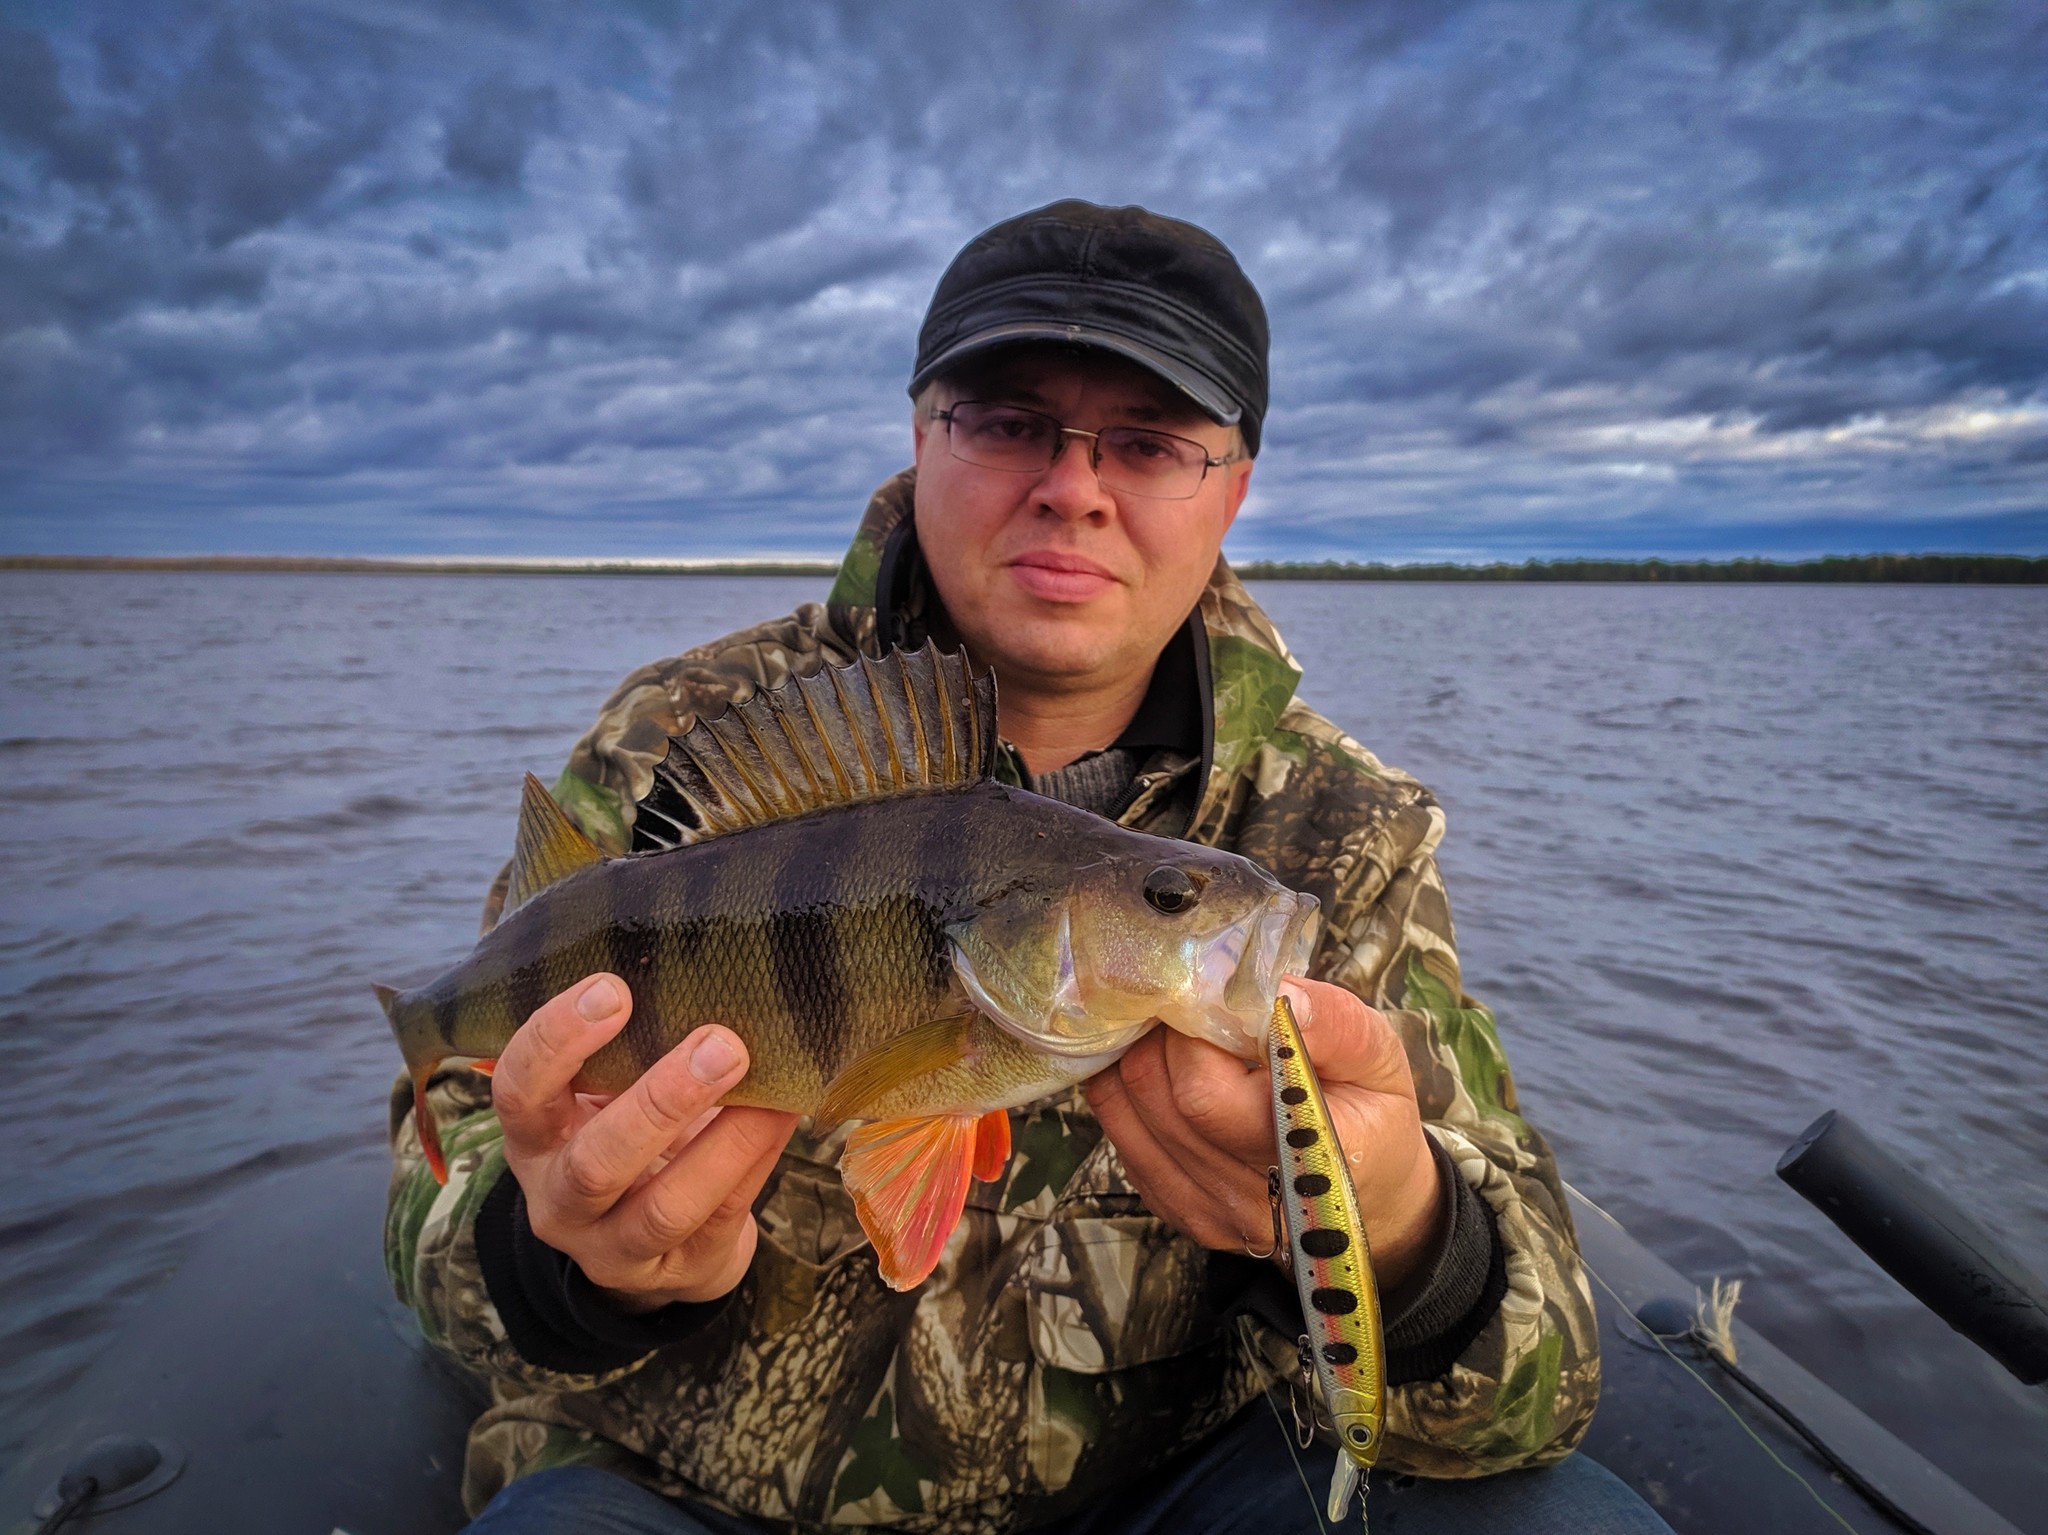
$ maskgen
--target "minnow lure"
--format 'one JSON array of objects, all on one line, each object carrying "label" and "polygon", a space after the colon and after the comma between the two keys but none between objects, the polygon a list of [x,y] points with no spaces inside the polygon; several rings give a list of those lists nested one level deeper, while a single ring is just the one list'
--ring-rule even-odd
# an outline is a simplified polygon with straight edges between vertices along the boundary
[{"label": "minnow lure", "polygon": [[1380,1305],[1365,1231],[1343,1151],[1288,1000],[1277,997],[1267,1038],[1274,1120],[1281,1164],[1269,1170],[1269,1189],[1287,1250],[1308,1331],[1299,1339],[1304,1378],[1312,1372],[1333,1420],[1340,1449],[1328,1496],[1328,1518],[1339,1522],[1380,1452],[1385,1405],[1384,1360]]}]

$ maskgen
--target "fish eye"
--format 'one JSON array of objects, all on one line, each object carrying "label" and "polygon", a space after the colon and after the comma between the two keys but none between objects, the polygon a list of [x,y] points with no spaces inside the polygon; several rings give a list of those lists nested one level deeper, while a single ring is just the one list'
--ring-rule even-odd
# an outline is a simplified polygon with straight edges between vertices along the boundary
[{"label": "fish eye", "polygon": [[1143,892],[1147,902],[1162,913],[1177,914],[1193,908],[1199,898],[1199,886],[1184,869],[1171,865],[1163,865],[1150,872],[1144,881]]}]

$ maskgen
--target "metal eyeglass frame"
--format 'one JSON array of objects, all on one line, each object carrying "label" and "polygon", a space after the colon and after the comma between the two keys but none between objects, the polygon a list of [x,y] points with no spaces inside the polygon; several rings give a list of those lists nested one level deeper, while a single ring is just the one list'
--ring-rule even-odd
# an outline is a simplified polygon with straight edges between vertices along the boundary
[{"label": "metal eyeglass frame", "polygon": [[[1200,476],[1187,492],[1177,495],[1162,495],[1121,486],[1104,486],[1126,494],[1161,500],[1187,500],[1198,495],[1209,471],[1229,464],[1232,458],[1211,456],[1204,445],[1191,439],[1148,427],[1112,427],[1094,431],[1069,427],[1047,413],[996,401],[962,400],[949,407],[932,411],[933,419],[946,423],[949,452],[957,459],[974,467],[1000,473],[1042,474],[1056,463],[1065,447],[1065,439],[1070,436],[1089,438],[1091,446],[1091,468],[1100,480],[1102,454],[1100,440],[1105,432],[1123,430],[1138,431],[1188,445],[1202,455]],[[954,411],[962,406],[992,406],[1050,422],[1058,435],[1052,454],[1045,464],[1036,468],[1013,469],[979,463],[960,455],[953,437]]]}]

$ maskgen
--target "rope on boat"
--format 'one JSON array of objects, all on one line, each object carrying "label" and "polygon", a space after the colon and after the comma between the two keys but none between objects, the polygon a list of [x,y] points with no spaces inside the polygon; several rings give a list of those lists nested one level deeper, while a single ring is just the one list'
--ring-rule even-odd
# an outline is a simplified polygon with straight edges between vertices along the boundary
[{"label": "rope on boat", "polygon": [[[1662,1336],[1638,1322],[1637,1326],[1668,1357],[1679,1366],[1726,1411],[1747,1436],[1837,1524],[1854,1535],[1856,1530],[1798,1471],[1783,1460],[1743,1417],[1739,1410],[1723,1396],[1689,1363],[1669,1346]],[[1633,1319],[1634,1314],[1620,1296],[1581,1254],[1581,1266],[1622,1311]],[[1936,1535],[1879,1497],[1880,1511],[1897,1519],[1916,1535]],[[1814,1443],[1812,1436],[1801,1428],[1802,1435]],[[1733,1368],[1723,1361],[1723,1368]]]}]

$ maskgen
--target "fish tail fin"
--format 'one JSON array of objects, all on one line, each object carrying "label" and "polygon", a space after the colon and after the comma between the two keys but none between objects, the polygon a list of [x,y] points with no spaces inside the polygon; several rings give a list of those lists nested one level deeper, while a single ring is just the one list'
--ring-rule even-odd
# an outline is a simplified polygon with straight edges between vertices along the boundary
[{"label": "fish tail fin", "polygon": [[980,1115],[947,1114],[925,1117],[884,1120],[858,1127],[849,1138],[841,1161],[843,1183],[853,1199],[861,1225],[875,1247],[882,1277],[894,1290],[909,1290],[931,1274],[960,1218],[975,1164]]},{"label": "fish tail fin", "polygon": [[428,1081],[447,1055],[445,1048],[436,1053],[429,1054],[416,1049],[416,1031],[408,1027],[402,995],[397,988],[373,983],[373,990],[393,1030],[411,1075],[414,1089],[415,1126],[426,1161],[437,1183],[444,1185],[448,1182],[448,1171],[435,1120],[426,1093]]},{"label": "fish tail fin", "polygon": [[427,1083],[437,1063],[421,1066],[414,1074],[415,1123],[423,1154],[437,1183],[445,1186],[448,1181],[448,1169],[439,1137],[437,1124],[427,1097]]}]

